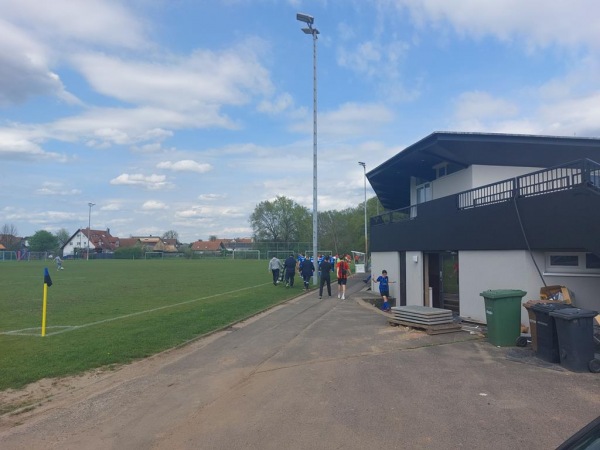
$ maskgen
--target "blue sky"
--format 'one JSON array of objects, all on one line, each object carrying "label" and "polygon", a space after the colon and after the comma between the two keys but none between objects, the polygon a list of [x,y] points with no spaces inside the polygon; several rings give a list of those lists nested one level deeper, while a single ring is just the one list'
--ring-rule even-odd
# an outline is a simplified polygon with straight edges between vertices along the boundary
[{"label": "blue sky", "polygon": [[597,10],[596,1],[446,0],[135,0],[127,1],[105,0],[0,0],[0,225],[14,225],[22,237],[43,229],[54,232],[64,227],[70,233],[88,225],[88,202],[95,203],[91,215],[92,229],[110,229],[113,236],[156,235],[175,229],[184,243],[216,236],[232,238],[252,236],[248,219],[257,204],[283,194],[312,210],[312,40],[296,19],[297,11],[314,16],[318,35],[318,209],[340,210],[363,202],[363,170],[358,161],[366,161],[368,171],[433,131],[497,132],[592,137],[600,136],[600,23],[591,19]]}]

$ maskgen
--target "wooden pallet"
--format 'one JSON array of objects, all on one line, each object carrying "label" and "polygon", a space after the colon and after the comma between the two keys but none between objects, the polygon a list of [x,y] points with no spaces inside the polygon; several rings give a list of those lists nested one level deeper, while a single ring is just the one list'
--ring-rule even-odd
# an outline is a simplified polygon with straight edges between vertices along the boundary
[{"label": "wooden pallet", "polygon": [[432,325],[420,324],[399,320],[394,318],[390,318],[387,322],[391,325],[400,325],[411,328],[419,329],[426,332],[428,335],[432,335],[448,333],[457,332],[462,330],[461,325],[453,323]]}]

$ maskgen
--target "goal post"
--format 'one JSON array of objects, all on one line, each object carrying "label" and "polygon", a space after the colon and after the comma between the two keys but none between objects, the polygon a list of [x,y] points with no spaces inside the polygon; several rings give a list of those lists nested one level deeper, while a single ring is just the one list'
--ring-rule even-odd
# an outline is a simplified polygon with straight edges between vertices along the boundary
[{"label": "goal post", "polygon": [[0,261],[16,261],[17,259],[17,255],[15,251],[0,251]]},{"label": "goal post", "polygon": [[151,259],[163,259],[163,252],[157,252],[149,251],[144,254],[146,260]]},{"label": "goal post", "polygon": [[235,248],[232,252],[232,259],[253,259],[260,260],[260,250],[249,250],[251,249],[235,250]]},{"label": "goal post", "polygon": [[270,259],[275,256],[276,257],[281,260],[285,260],[290,254],[294,253],[294,251],[282,250],[273,250],[271,251],[267,251],[267,259],[271,260]]}]

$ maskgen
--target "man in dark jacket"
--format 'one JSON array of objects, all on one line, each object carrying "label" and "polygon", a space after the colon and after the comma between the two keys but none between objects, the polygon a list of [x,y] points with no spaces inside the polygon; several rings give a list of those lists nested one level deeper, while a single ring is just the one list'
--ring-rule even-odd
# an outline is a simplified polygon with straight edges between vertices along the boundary
[{"label": "man in dark jacket", "polygon": [[304,285],[304,289],[308,291],[309,289],[310,280],[314,273],[315,267],[313,263],[307,256],[302,263],[300,268],[300,272],[303,279]]},{"label": "man in dark jacket", "polygon": [[296,260],[293,254],[289,254],[291,255],[284,261],[284,272],[286,287],[293,287],[295,274],[296,270]]},{"label": "man in dark jacket", "polygon": [[328,285],[327,286],[327,291],[330,298],[331,296],[331,282],[330,275],[333,269],[333,267],[330,261],[330,257],[327,255],[321,263],[320,266],[320,277],[319,296],[320,300],[322,297],[324,284]]}]

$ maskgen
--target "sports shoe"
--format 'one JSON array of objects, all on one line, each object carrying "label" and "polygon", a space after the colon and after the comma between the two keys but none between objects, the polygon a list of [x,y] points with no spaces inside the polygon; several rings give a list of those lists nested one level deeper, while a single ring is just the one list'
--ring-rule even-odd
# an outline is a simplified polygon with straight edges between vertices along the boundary
[{"label": "sports shoe", "polygon": [[341,298],[341,294],[338,294],[337,297],[339,300]]},{"label": "sports shoe", "polygon": [[322,296],[319,296],[319,299],[322,299]]},{"label": "sports shoe", "polygon": [[345,295],[343,295],[342,294],[341,299],[345,299]]}]

